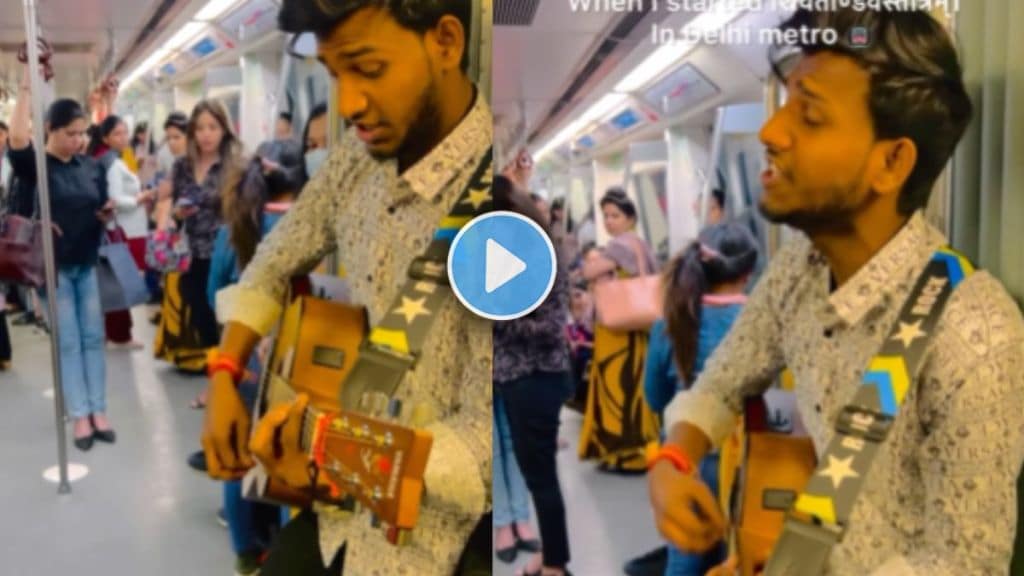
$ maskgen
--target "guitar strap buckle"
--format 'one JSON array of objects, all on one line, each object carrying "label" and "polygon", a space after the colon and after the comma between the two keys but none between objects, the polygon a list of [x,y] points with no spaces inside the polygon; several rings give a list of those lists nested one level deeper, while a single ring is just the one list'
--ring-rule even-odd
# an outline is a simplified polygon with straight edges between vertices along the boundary
[{"label": "guitar strap buckle", "polygon": [[832,548],[841,540],[841,532],[822,525],[807,523],[791,516],[787,516],[782,533],[776,545],[773,553],[764,571],[764,576],[820,576],[824,573]]},{"label": "guitar strap buckle", "polygon": [[361,348],[357,359],[341,390],[341,404],[343,409],[357,412],[364,395],[377,393],[392,397],[406,374],[416,363],[416,356],[405,355],[370,344],[364,344]]},{"label": "guitar strap buckle", "polygon": [[837,418],[835,428],[838,433],[859,438],[876,443],[883,443],[888,435],[894,421],[892,417],[856,404],[848,404],[842,409]]},{"label": "guitar strap buckle", "polygon": [[446,286],[450,284],[448,276],[447,263],[448,262],[432,259],[425,256],[421,256],[414,259],[410,265],[407,273],[410,278],[419,281],[428,281],[439,285]]}]

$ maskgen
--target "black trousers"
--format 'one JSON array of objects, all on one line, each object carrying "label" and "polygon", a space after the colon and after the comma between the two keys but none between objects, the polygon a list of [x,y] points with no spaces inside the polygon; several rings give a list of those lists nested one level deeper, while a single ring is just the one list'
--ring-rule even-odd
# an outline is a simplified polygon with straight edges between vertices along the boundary
[{"label": "black trousers", "polygon": [[344,546],[338,553],[329,567],[324,567],[320,550],[317,517],[312,511],[307,509],[287,523],[280,532],[271,549],[268,557],[260,572],[261,576],[339,576],[343,574]]},{"label": "black trousers", "polygon": [[187,329],[195,332],[198,338],[199,348],[209,348],[218,345],[219,341],[218,327],[215,314],[210,304],[207,293],[207,285],[210,272],[211,260],[194,258],[191,262],[189,270],[180,279],[180,291],[182,299],[187,305],[189,312],[188,325],[181,328],[183,333]]},{"label": "black trousers", "polygon": [[0,310],[0,362],[9,362],[12,358],[12,351],[7,321],[6,312],[5,310]]},{"label": "black trousers", "polygon": [[516,458],[536,508],[543,547],[543,564],[549,567],[565,567],[570,559],[565,508],[557,473],[557,445],[560,410],[565,401],[573,395],[575,388],[569,373],[535,373],[526,377],[499,385],[506,406]]}]

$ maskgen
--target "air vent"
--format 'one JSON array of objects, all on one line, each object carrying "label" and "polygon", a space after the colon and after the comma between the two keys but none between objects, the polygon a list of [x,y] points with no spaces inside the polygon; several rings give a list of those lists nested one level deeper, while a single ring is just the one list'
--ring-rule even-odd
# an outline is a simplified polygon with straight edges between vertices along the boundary
[{"label": "air vent", "polygon": [[576,75],[573,81],[545,117],[544,121],[539,124],[530,135],[530,141],[534,139],[552,122],[557,118],[560,113],[574,101],[577,95],[599,70],[606,61],[622,44],[626,40],[639,33],[638,26],[647,18],[652,15],[654,4],[651,0],[645,0],[642,9],[624,14],[593,53],[586,63]]},{"label": "air vent", "polygon": [[[51,42],[50,44],[55,54],[67,54],[92,53],[94,46],[92,43],[69,43]],[[23,45],[22,43],[9,43],[0,43],[0,51],[7,53],[15,53],[19,52]]]},{"label": "air vent", "polygon": [[494,14],[494,26],[531,26],[536,15],[540,0],[496,0]]}]

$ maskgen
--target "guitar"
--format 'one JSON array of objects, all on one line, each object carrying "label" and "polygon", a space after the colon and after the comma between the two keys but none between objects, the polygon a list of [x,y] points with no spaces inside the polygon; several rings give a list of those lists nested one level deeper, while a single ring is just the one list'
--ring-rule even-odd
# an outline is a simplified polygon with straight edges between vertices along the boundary
[{"label": "guitar", "polygon": [[[278,329],[272,352],[265,364],[253,421],[257,422],[270,408],[293,401],[300,392],[309,395],[310,403],[302,419],[301,448],[330,486],[329,494],[318,494],[315,499],[354,513],[361,506],[372,512],[374,527],[384,528],[388,540],[394,544],[403,543],[416,523],[423,489],[423,477],[432,444],[431,433],[417,429],[428,422],[422,411],[404,414],[400,402],[377,395],[364,395],[358,412],[342,409],[340,402],[341,386],[358,357],[359,347],[369,328],[365,308],[299,295],[290,304]],[[243,493],[248,499],[302,508],[314,503],[313,495],[270,478],[258,464],[243,479]]]},{"label": "guitar", "polygon": [[728,507],[731,524],[729,542],[730,554],[739,557],[740,573],[744,576],[755,576],[763,571],[776,542],[781,534],[786,513],[805,486],[815,470],[816,456],[813,443],[809,437],[777,431],[781,428],[792,428],[792,423],[782,422],[778,415],[770,413],[765,397],[760,396],[746,400],[743,423],[734,434],[734,439],[739,438],[740,451],[723,455],[723,469],[729,473],[723,475],[722,493],[729,495]]}]

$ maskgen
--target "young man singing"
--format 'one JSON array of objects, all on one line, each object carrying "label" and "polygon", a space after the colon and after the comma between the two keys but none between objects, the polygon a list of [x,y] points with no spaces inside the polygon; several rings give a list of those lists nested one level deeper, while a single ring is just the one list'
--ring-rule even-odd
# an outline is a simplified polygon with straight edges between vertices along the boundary
[{"label": "young man singing", "polygon": [[[656,459],[649,473],[650,495],[660,533],[675,545],[696,551],[708,549],[723,536],[723,517],[708,489],[675,455],[695,463],[731,433],[745,396],[762,393],[784,366],[794,372],[799,409],[820,459],[834,433],[838,412],[853,399],[870,360],[886,341],[912,288],[934,253],[948,242],[922,215],[933,187],[970,121],[972,111],[952,40],[935,20],[923,12],[854,11],[814,12],[799,9],[783,28],[833,28],[844,40],[867,30],[871,44],[803,45],[793,67],[780,73],[787,85],[788,102],[761,129],[768,160],[760,208],[768,219],[791,226],[804,233],[776,256],[738,320],[691,390],[679,394],[665,412],[669,456]],[[934,576],[1007,573],[1016,526],[1016,480],[1024,455],[1024,324],[1016,304],[992,275],[979,271],[966,277],[954,290],[932,334],[924,335],[909,325],[895,337],[908,343],[923,336],[931,337],[920,373],[910,384],[896,420],[866,476],[842,541],[834,547],[823,573],[832,576]],[[857,474],[838,461],[824,474],[840,485]]]},{"label": "young man singing", "polygon": [[[218,317],[226,324],[218,354],[229,362],[215,362],[212,378],[203,443],[211,476],[223,479],[239,478],[254,463],[249,444],[249,419],[237,392],[232,366],[243,366],[261,337],[269,333],[282,312],[282,301],[290,277],[309,270],[336,248],[347,272],[354,301],[369,308],[371,325],[392,314],[411,324],[433,315],[430,337],[417,363],[400,384],[397,396],[407,408],[425,403],[437,419],[426,428],[433,434],[433,446],[427,466],[423,502],[411,543],[397,547],[387,542],[381,529],[372,529],[368,512],[347,516],[334,507],[318,506],[287,525],[261,571],[266,576],[290,574],[449,576],[454,570],[471,531],[490,506],[492,324],[468,313],[453,297],[439,309],[428,310],[412,302],[398,309],[392,308],[413,258],[421,255],[471,179],[491,146],[492,118],[484,97],[467,75],[471,0],[285,0],[280,17],[284,31],[314,31],[319,39],[318,56],[338,80],[340,112],[352,125],[297,201],[261,245],[237,286],[218,294]],[[268,413],[253,436],[251,448],[271,474],[296,487],[308,487],[307,460],[293,442],[284,442],[280,457],[271,457],[274,431],[294,440],[303,404],[300,400],[288,410]]]}]

